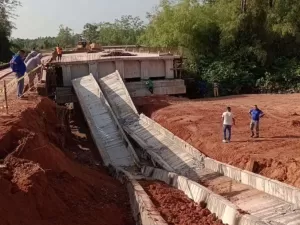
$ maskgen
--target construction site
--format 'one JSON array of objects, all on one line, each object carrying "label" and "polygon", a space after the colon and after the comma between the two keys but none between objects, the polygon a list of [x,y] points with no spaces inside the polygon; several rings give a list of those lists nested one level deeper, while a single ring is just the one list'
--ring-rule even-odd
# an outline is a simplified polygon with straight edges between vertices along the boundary
[{"label": "construction site", "polygon": [[[16,79],[10,68],[0,71],[0,81],[6,83],[0,90],[0,202],[0,224],[7,225],[149,225],[294,225],[300,224],[300,160],[299,155],[300,139],[300,108],[297,103],[300,94],[278,95],[242,95],[191,100],[185,97],[186,86],[181,74],[182,58],[176,54],[148,53],[137,51],[107,51],[71,53],[63,55],[61,61],[50,60],[51,56],[44,56],[42,65],[25,75],[25,91],[23,100],[16,100]],[[229,104],[232,108],[236,119],[231,143],[222,143],[222,114]],[[261,122],[261,137],[256,139],[250,138],[249,111],[255,103],[266,113]],[[149,78],[153,83],[153,94],[144,84]]]}]

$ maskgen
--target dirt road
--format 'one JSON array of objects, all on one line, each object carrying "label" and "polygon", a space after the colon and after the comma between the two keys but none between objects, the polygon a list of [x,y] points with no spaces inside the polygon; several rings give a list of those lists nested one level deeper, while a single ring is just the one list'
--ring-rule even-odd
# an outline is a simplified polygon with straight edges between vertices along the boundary
[{"label": "dirt road", "polygon": [[[234,165],[244,169],[252,161],[258,162],[258,166],[254,172],[258,173],[277,180],[300,187],[300,94],[292,94],[290,95],[250,95],[227,97],[215,99],[190,100],[168,97],[150,98],[152,97],[134,99],[138,109],[155,120],[181,138],[193,145],[208,156],[220,161]],[[233,133],[232,142],[228,144],[222,143],[222,122],[221,115],[225,111],[227,106],[231,106],[236,119],[237,124],[233,128]],[[266,115],[261,121],[261,138],[253,140],[250,136],[249,124],[250,120],[248,112],[255,103],[263,110]]]}]

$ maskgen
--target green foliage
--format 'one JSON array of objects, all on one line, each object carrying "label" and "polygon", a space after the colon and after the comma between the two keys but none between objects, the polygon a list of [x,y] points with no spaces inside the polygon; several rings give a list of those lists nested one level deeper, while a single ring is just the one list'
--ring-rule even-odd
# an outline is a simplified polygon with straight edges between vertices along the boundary
[{"label": "green foliage", "polygon": [[98,39],[98,35],[99,31],[98,30],[98,26],[97,24],[93,24],[87,23],[88,24],[84,25],[83,35],[88,41],[92,43],[96,41]]},{"label": "green foliage", "polygon": [[33,39],[19,39],[21,38],[13,39],[11,40],[12,46],[11,48],[13,52],[15,52],[19,49],[23,49],[26,51],[32,51],[30,50],[34,48],[41,49],[46,49],[44,50],[53,49],[57,44],[57,42],[55,37],[39,37],[41,38]]},{"label": "green foliage", "polygon": [[137,40],[144,30],[144,24],[142,20],[138,17],[134,17],[127,15],[128,16],[123,16],[119,19],[116,19],[113,23],[109,22],[101,22],[97,24],[93,24],[87,23],[84,27],[83,31],[83,35],[90,43],[97,42],[103,45],[128,45],[137,44]]},{"label": "green foliage", "polygon": [[59,30],[58,36],[57,36],[56,40],[58,44],[62,47],[66,48],[67,47],[73,47],[75,44],[74,36],[73,31],[72,29],[66,26],[60,25]]},{"label": "green foliage", "polygon": [[208,1],[184,0],[171,1],[163,0],[154,13],[148,16],[150,20],[145,32],[140,39],[140,43],[152,46],[171,47],[180,47],[184,49],[184,53],[187,58],[186,68],[191,74],[195,74],[209,82],[218,81],[221,85],[223,94],[236,94],[246,92],[262,91],[261,87],[268,88],[272,91],[291,89],[298,89],[299,77],[300,17],[300,1],[294,0],[278,0],[274,1],[258,0],[247,0],[246,7],[241,8],[241,0],[212,0]]},{"label": "green foliage", "polygon": [[142,33],[144,30],[144,26],[145,28],[143,21],[138,17],[127,16],[123,16],[119,19],[115,19],[114,23],[104,22],[98,24],[98,42],[103,45],[130,45],[137,44],[138,38]]},{"label": "green foliage", "polygon": [[15,0],[0,0],[0,61],[6,62],[11,59],[12,53],[10,50],[10,45],[9,38],[11,34],[11,32],[13,28],[14,27],[12,21],[11,23],[11,18],[15,17],[14,12],[15,8],[20,5],[20,2]]},{"label": "green foliage", "polygon": [[[138,43],[138,38],[143,32],[145,28],[144,22],[138,17],[127,16],[123,16],[119,19],[117,19],[112,23],[104,22],[93,24],[88,23],[84,25],[82,35],[91,43],[95,42],[104,45],[133,45]],[[12,51],[16,51],[21,48],[27,51],[29,51],[33,48],[49,50],[55,48],[57,44],[64,48],[74,48],[80,39],[80,34],[74,34],[72,29],[68,27],[61,25],[59,28],[58,37],[42,37],[35,39],[21,39],[17,38],[12,40]]]}]

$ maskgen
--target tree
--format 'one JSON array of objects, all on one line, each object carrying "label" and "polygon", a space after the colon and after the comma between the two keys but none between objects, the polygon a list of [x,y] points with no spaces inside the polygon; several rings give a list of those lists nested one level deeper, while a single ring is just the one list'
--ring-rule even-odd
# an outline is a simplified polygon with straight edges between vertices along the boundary
[{"label": "tree", "polygon": [[56,37],[38,37],[40,38],[32,39],[19,39],[21,38],[12,39],[11,41],[12,45],[13,43],[14,49],[19,48],[21,48],[25,50],[25,51],[29,51],[34,47],[38,48],[39,49],[44,49],[48,50],[54,48],[57,44]]},{"label": "tree", "polygon": [[144,34],[140,37],[140,42],[145,45],[167,47],[182,47],[187,60],[186,68],[189,72],[209,82],[216,80],[222,83],[223,93],[228,94],[255,91],[257,83],[266,82],[272,91],[274,86],[284,88],[300,88],[300,54],[298,50],[300,46],[300,1],[294,0],[214,0],[199,1],[193,0],[162,0],[158,8],[148,16],[149,22]]},{"label": "tree", "polygon": [[126,15],[128,16],[123,16],[119,19],[117,19],[112,23],[107,22],[103,22],[99,24],[99,34],[98,41],[103,45],[130,45],[137,44],[138,42],[139,37],[143,32],[145,28],[144,22],[138,17],[134,17],[130,16]]},{"label": "tree", "polygon": [[3,61],[5,62],[9,60],[12,54],[10,50],[10,45],[9,38],[11,34],[12,29],[14,28],[13,24],[11,20],[15,16],[14,13],[15,8],[20,5],[20,2],[15,0],[0,0],[0,62]]},{"label": "tree", "polygon": [[60,25],[59,30],[59,31],[58,35],[56,39],[58,44],[63,47],[72,47],[74,45],[74,41],[72,32],[73,32],[71,28],[67,27],[68,26],[64,27],[63,25]]},{"label": "tree", "polygon": [[98,38],[99,31],[98,30],[98,25],[96,24],[92,24],[88,23],[84,25],[83,36],[90,42],[95,42]]}]

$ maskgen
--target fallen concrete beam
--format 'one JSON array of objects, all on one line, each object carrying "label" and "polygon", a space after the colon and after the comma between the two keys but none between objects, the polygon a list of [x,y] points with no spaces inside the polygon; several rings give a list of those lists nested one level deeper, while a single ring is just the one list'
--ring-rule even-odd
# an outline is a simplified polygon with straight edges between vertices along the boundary
[{"label": "fallen concrete beam", "polygon": [[210,190],[203,186],[185,177],[159,169],[151,167],[142,167],[142,172],[145,176],[150,177],[154,179],[162,181],[182,191],[192,200],[197,203],[203,202],[207,203],[207,208],[226,224],[233,225],[264,225],[268,224],[253,216],[240,213],[241,209],[240,209],[230,202],[223,197],[218,195],[214,193]]},{"label": "fallen concrete beam", "polygon": [[131,208],[136,224],[143,225],[168,225],[165,220],[161,217],[160,213],[156,209],[156,208],[147,194],[139,183],[135,180],[133,175],[126,171],[120,168],[112,168],[115,170],[115,174],[116,178],[120,180],[122,183],[126,183],[127,188],[129,195]]},{"label": "fallen concrete beam", "polygon": [[106,99],[99,86],[91,73],[90,75],[72,80],[73,85],[87,122],[91,131],[92,136],[106,166],[111,164],[117,166],[133,166],[139,164],[139,160],[126,136]]},{"label": "fallen concrete beam", "polygon": [[300,190],[290,185],[285,184],[281,182],[274,180],[268,178],[248,171],[239,169],[235,167],[218,161],[207,157],[204,160],[205,168],[209,169],[228,177],[234,179],[234,180],[243,184],[248,185],[260,191],[262,191],[270,195],[281,199],[287,202],[291,203],[295,205],[295,209],[300,209]]},{"label": "fallen concrete beam", "polygon": [[205,155],[200,152],[199,150],[192,146],[188,143],[176,136],[171,132],[162,126],[158,123],[148,117],[143,114],[141,114],[140,117],[140,119],[144,120],[146,123],[156,129],[161,133],[165,135],[165,136],[173,141],[177,147],[181,148],[184,150],[194,158],[198,160],[199,162],[203,162]]}]

